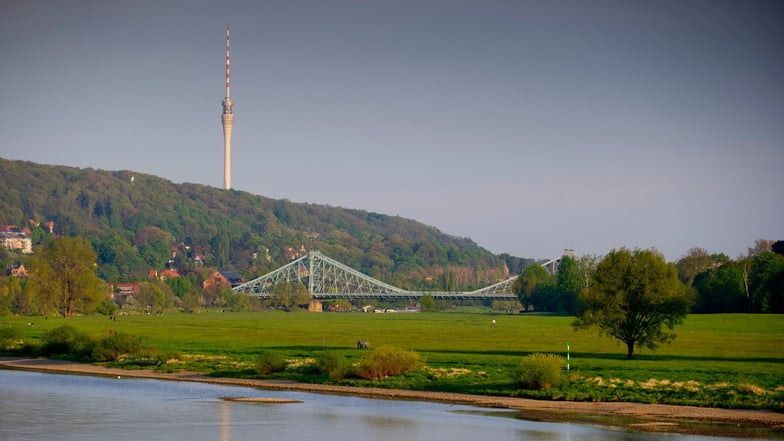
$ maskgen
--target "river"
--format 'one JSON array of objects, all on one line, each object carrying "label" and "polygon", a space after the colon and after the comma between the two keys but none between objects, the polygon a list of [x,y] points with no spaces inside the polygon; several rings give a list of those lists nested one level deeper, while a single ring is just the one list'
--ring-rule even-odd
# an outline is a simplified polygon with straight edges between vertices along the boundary
[{"label": "river", "polygon": [[[200,440],[237,441],[247,440],[394,441],[526,440],[535,441],[578,440],[638,441],[661,440],[676,441],[731,440],[738,439],[680,435],[639,433],[580,424],[537,422],[516,418],[518,412],[439,403],[386,400],[286,391],[273,391],[187,382],[99,377],[31,372],[0,369],[0,440],[143,440],[192,441]],[[226,401],[222,397],[260,397],[299,400],[295,403],[253,403]]]}]

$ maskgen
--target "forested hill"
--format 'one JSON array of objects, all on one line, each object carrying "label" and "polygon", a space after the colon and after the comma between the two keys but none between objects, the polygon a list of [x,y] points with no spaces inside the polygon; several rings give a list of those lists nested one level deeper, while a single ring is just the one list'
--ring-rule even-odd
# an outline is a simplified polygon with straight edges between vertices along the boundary
[{"label": "forested hill", "polygon": [[[129,171],[110,171],[46,165],[0,159],[0,223],[30,228],[34,244],[44,243],[54,235],[89,237],[99,257],[99,273],[106,281],[142,277],[151,269],[162,270],[174,254],[173,265],[179,269],[187,269],[203,262],[203,266],[239,271],[245,279],[263,274],[288,262],[304,249],[318,249],[327,255],[376,278],[408,289],[464,289],[485,286],[517,273],[527,261],[507,255],[496,256],[467,238],[454,237],[412,220],[359,210],[276,200],[244,192],[186,183],[176,184],[158,177]],[[54,222],[52,234],[48,229],[46,222]]]}]

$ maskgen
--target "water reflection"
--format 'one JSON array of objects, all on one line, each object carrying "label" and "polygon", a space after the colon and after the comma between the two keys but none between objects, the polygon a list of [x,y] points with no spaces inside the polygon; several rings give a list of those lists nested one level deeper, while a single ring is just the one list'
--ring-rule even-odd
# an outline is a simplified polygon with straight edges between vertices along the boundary
[{"label": "water reflection", "polygon": [[371,426],[381,429],[392,427],[398,427],[409,423],[403,419],[397,418],[388,417],[380,416],[372,416],[365,419],[363,422]]},{"label": "water reflection", "polygon": [[231,420],[229,403],[225,401],[221,401],[220,406],[220,441],[230,441],[230,430]]},{"label": "water reflection", "polygon": [[[0,439],[17,440],[189,440],[242,441],[264,439],[287,440],[396,441],[442,441],[479,440],[494,441],[609,440],[613,441],[706,440],[713,438],[632,433],[577,424],[549,423],[523,420],[512,417],[518,413],[435,403],[380,400],[293,392],[265,391],[249,388],[219,386],[196,383],[106,378],[0,370]],[[221,400],[223,396],[284,398],[303,401],[299,403],[280,404],[232,402]]]}]

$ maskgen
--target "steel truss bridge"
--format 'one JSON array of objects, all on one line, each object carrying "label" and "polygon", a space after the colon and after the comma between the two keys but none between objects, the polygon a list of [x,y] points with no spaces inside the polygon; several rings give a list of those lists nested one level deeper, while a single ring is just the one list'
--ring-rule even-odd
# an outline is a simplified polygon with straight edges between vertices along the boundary
[{"label": "steel truss bridge", "polygon": [[[518,299],[511,289],[517,275],[490,286],[470,292],[454,292],[408,291],[377,280],[335,260],[330,258],[318,251],[309,251],[306,255],[280,268],[253,280],[234,287],[233,291],[263,298],[269,298],[275,286],[281,284],[306,288],[312,299],[323,300],[340,298],[351,299],[371,298],[376,299],[419,299],[425,295],[441,300],[494,300],[513,301]],[[552,274],[557,269],[560,257],[541,264]]]}]

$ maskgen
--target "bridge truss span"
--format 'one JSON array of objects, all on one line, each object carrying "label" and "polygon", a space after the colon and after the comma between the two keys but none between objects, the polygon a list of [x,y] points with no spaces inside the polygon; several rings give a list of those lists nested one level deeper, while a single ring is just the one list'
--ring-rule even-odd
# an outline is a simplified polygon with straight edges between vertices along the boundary
[{"label": "bridge truss span", "polygon": [[[269,298],[277,284],[285,284],[302,289],[306,289],[313,299],[320,300],[343,298],[419,299],[426,295],[438,300],[494,300],[511,301],[518,300],[512,288],[517,275],[490,286],[469,292],[448,292],[408,291],[377,280],[331,258],[318,251],[310,251],[309,253],[267,274],[233,288],[234,292],[265,298]],[[556,258],[542,265],[549,270],[548,265],[555,268]]]},{"label": "bridge truss span", "polygon": [[313,298],[378,297],[390,297],[413,298],[415,294],[374,279],[317,251],[311,251],[307,254],[274,271],[234,288],[235,292],[248,294],[267,298],[271,293],[275,286],[282,283],[306,288]]},{"label": "bridge truss span", "polygon": [[473,295],[495,296],[499,296],[511,295],[516,298],[513,293],[512,287],[514,282],[518,276],[513,276],[513,277],[492,285],[467,293]]},{"label": "bridge truss span", "polygon": [[319,294],[324,295],[340,293],[359,295],[375,295],[382,294],[386,295],[405,296],[411,292],[393,286],[372,278],[317,251],[310,251],[310,263],[309,292],[314,295]]}]

